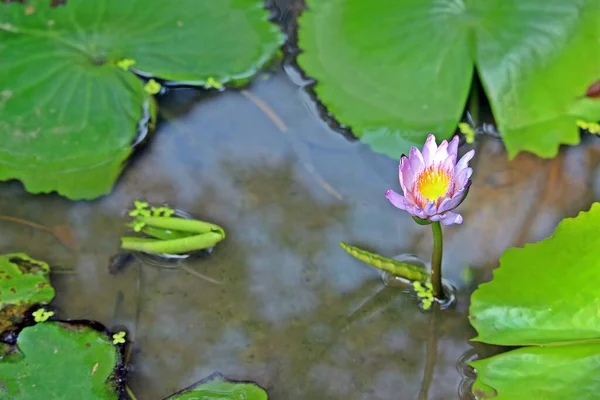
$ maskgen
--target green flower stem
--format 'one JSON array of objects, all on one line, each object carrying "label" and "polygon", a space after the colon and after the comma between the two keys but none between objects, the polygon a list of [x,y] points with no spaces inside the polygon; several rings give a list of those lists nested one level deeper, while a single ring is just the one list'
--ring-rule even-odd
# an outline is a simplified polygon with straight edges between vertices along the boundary
[{"label": "green flower stem", "polygon": [[137,400],[137,399],[133,392],[129,387],[128,385],[125,385],[126,392],[129,398],[129,400]]},{"label": "green flower stem", "polygon": [[442,288],[441,266],[443,253],[443,236],[440,221],[431,223],[433,236],[433,249],[431,261],[431,278],[433,289],[433,294],[436,299],[444,299],[444,294]]},{"label": "green flower stem", "polygon": [[225,234],[223,229],[217,225],[207,222],[182,218],[164,217],[137,217],[135,220],[140,221],[149,226],[162,229],[193,233],[218,232],[222,235],[224,239]]},{"label": "green flower stem", "polygon": [[121,247],[126,250],[138,251],[142,252],[158,254],[183,254],[191,251],[209,248],[214,246],[223,239],[223,234],[215,232],[209,232],[201,234],[178,239],[168,240],[158,240],[146,238],[128,237],[121,238]]},{"label": "green flower stem", "polygon": [[384,257],[380,255],[363,250],[354,246],[349,245],[343,242],[340,242],[340,246],[348,253],[354,257],[366,263],[389,273],[395,276],[406,279],[410,281],[428,281],[430,277],[429,272],[424,268],[418,266]]},{"label": "green flower stem", "polygon": [[474,125],[473,128],[475,129],[479,125],[480,113],[479,105],[480,101],[477,81],[473,80],[472,84],[467,108],[473,120]]}]

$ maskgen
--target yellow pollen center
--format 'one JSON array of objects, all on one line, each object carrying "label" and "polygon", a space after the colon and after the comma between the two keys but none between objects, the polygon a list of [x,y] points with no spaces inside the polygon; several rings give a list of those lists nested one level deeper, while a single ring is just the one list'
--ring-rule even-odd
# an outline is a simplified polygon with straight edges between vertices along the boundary
[{"label": "yellow pollen center", "polygon": [[414,190],[421,195],[424,202],[429,202],[434,201],[446,195],[450,187],[451,181],[451,175],[445,170],[435,166],[427,168],[417,177]]}]

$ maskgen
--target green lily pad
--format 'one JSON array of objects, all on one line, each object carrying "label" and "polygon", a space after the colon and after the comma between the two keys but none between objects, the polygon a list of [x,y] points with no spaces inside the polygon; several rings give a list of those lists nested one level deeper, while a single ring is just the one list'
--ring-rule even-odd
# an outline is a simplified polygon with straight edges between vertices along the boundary
[{"label": "green lily pad", "polygon": [[474,340],[497,345],[538,347],[526,347],[472,363],[478,374],[473,390],[500,399],[529,399],[533,398],[556,399],[595,399],[600,391],[600,381],[597,372],[600,367],[600,293],[597,284],[600,280],[600,236],[596,233],[600,222],[600,203],[594,203],[588,212],[581,212],[577,217],[563,220],[550,238],[537,243],[507,250],[500,259],[500,267],[494,271],[493,281],[480,285],[471,297],[470,321],[479,334]]},{"label": "green lily pad", "polygon": [[18,3],[0,4],[0,97],[0,180],[20,179],[29,191],[35,193],[56,191],[73,199],[91,199],[109,192],[130,153],[138,132],[143,133],[154,120],[155,109],[151,94],[157,93],[157,83],[153,82],[144,91],[144,83],[133,73],[182,84],[217,86],[227,83],[237,84],[246,81],[273,57],[282,41],[282,36],[277,26],[269,22],[262,0],[232,0],[228,1],[190,0],[167,2],[161,0],[101,1],[69,0],[65,6],[50,8],[47,0],[29,0],[26,5]]},{"label": "green lily pad", "polygon": [[315,92],[329,112],[375,150],[397,158],[412,145],[422,145],[428,133],[434,132],[442,138],[450,138],[461,118],[475,69],[481,78],[511,158],[521,151],[531,151],[544,158],[556,155],[560,144],[575,144],[579,142],[578,118],[591,121],[600,119],[600,101],[583,97],[588,86],[600,77],[600,53],[598,49],[600,2],[593,0],[566,2],[562,0],[533,0],[511,1],[502,0],[445,2],[414,0],[383,0],[373,3],[357,0],[307,0],[308,7],[299,20],[298,44],[302,52],[298,57],[298,63],[308,75],[316,79]]},{"label": "green lily pad", "polygon": [[47,322],[24,328],[20,333],[17,341],[18,351],[3,357],[0,361],[0,389],[4,389],[4,394],[0,394],[1,399],[35,400],[44,399],[115,400],[119,398],[118,394],[120,390],[112,377],[116,366],[120,363],[120,356],[107,335],[86,326],[75,325],[52,322]]},{"label": "green lily pad", "polygon": [[10,330],[22,322],[26,312],[33,304],[47,304],[54,298],[55,292],[49,281],[49,275],[50,269],[48,264],[31,258],[24,253],[0,255],[0,333]]},{"label": "green lily pad", "polygon": [[597,376],[600,369],[600,343],[588,343],[548,347],[526,347],[522,348],[472,363],[478,374],[478,380],[473,384],[472,393],[480,400],[490,399],[499,400],[529,400],[533,399],[556,400],[576,399],[581,400],[597,400],[600,387],[600,381]]},{"label": "green lily pad", "polygon": [[237,382],[228,380],[218,373],[212,375],[182,391],[171,396],[167,400],[185,400],[206,399],[235,400],[243,399],[246,400],[267,400],[268,398],[266,391],[256,384],[249,382]]}]

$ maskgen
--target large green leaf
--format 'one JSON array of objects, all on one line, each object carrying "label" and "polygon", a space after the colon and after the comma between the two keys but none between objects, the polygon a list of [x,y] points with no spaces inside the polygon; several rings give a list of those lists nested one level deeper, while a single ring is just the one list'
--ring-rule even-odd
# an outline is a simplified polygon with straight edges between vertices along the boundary
[{"label": "large green leaf", "polygon": [[54,298],[55,292],[49,281],[49,267],[46,263],[32,259],[24,253],[0,255],[0,333],[5,331],[22,322],[26,311],[34,304],[47,304]]},{"label": "large green leaf", "polygon": [[600,203],[594,203],[588,212],[581,212],[577,217],[563,220],[550,238],[537,243],[507,250],[500,259],[500,265],[491,282],[480,285],[471,298],[470,321],[479,334],[475,340],[498,345],[539,347],[526,347],[472,363],[479,374],[473,390],[500,399],[595,399],[600,391],[598,372],[600,365],[600,298],[600,237],[597,230],[600,225]]},{"label": "large green leaf", "polygon": [[478,380],[474,383],[472,391],[479,400],[489,399],[500,400],[597,400],[600,387],[600,379],[597,374],[600,369],[600,343],[588,343],[548,347],[525,347],[496,356],[473,362],[478,374]]},{"label": "large green leaf", "polygon": [[555,156],[561,143],[574,144],[580,141],[576,119],[600,120],[600,101],[580,98],[600,75],[600,23],[600,3],[596,0],[491,0],[485,1],[449,0],[381,0],[374,2],[359,0],[307,0],[309,8],[300,18],[298,35],[301,52],[297,61],[308,75],[316,79],[315,93],[332,114],[375,150],[397,157],[412,145],[422,145],[427,133],[434,132],[447,139],[454,131],[463,111],[474,68],[478,70],[511,158],[523,149],[545,157]]},{"label": "large green leaf", "polygon": [[18,3],[0,4],[0,103],[0,179],[20,179],[31,193],[56,191],[71,198],[94,198],[109,191],[131,151],[131,146],[137,134],[155,116],[151,96],[144,91],[143,82],[132,73],[117,66],[118,61],[128,59],[136,62],[131,69],[137,73],[179,83],[203,85],[211,78],[213,82],[238,83],[247,80],[273,56],[282,41],[282,36],[277,27],[267,21],[268,15],[261,0],[180,0],[174,3],[160,0],[109,0],[101,1],[69,0],[66,6],[49,8],[47,0],[30,0],[26,6]]},{"label": "large green leaf", "polygon": [[219,373],[215,373],[207,378],[176,394],[171,396],[166,400],[187,400],[206,399],[235,400],[243,399],[246,400],[267,400],[268,398],[266,391],[254,383],[248,382],[240,382],[230,381],[226,379]]},{"label": "large green leaf", "polygon": [[51,400],[58,399],[99,400],[118,399],[118,393],[115,381],[110,378],[120,360],[119,354],[108,336],[89,327],[51,322],[45,322],[23,329],[17,338],[18,352],[4,356],[0,361],[0,390],[0,399],[38,400],[43,399]]}]

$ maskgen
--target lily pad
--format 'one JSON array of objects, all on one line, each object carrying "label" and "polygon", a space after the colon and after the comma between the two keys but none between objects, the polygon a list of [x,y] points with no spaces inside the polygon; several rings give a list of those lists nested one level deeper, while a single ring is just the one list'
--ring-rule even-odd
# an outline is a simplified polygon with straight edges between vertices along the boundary
[{"label": "lily pad", "polygon": [[50,269],[48,264],[31,258],[25,254],[18,253],[0,256],[0,333],[10,330],[23,321],[25,312],[34,304],[47,304],[54,298],[55,292],[49,281],[49,275]]},{"label": "lily pad", "polygon": [[470,321],[479,334],[474,340],[499,345],[540,347],[526,347],[472,363],[479,374],[473,390],[500,399],[527,399],[531,398],[562,399],[568,398],[587,399],[597,398],[600,388],[597,372],[600,366],[600,293],[597,283],[600,279],[600,238],[597,234],[597,228],[600,224],[600,203],[594,203],[588,212],[581,212],[577,217],[563,220],[550,238],[537,243],[507,250],[500,259],[500,267],[495,271],[492,281],[479,286],[471,298]]},{"label": "lily pad", "polygon": [[549,347],[526,347],[522,348],[472,363],[478,374],[478,378],[473,386],[472,393],[480,400],[490,399],[499,400],[529,400],[533,399],[556,400],[576,399],[581,400],[597,400],[600,387],[600,380],[597,375],[600,368],[600,343],[587,343]]},{"label": "lily pad", "polygon": [[266,391],[256,384],[251,382],[239,382],[227,380],[220,373],[216,373],[182,391],[171,396],[167,400],[185,400],[206,399],[235,400],[243,399],[246,400],[267,400],[268,398]]},{"label": "lily pad", "polygon": [[544,158],[556,155],[560,144],[575,144],[580,142],[576,119],[592,120],[600,120],[600,101],[584,97],[588,86],[600,77],[600,53],[598,49],[600,2],[593,0],[566,2],[562,0],[522,0],[456,1],[448,2],[413,0],[384,0],[372,3],[361,0],[307,0],[308,7],[299,20],[298,45],[302,52],[298,57],[298,65],[317,82],[313,90],[332,115],[375,150],[397,158],[413,145],[422,145],[428,133],[435,132],[442,138],[450,138],[462,116],[474,70],[478,71],[511,158],[521,151],[531,151]]},{"label": "lily pad", "polygon": [[106,400],[118,399],[120,389],[113,378],[114,370],[120,362],[120,356],[107,335],[86,326],[75,325],[52,322],[47,322],[24,328],[20,333],[17,341],[18,351],[3,357],[0,361],[0,386],[5,392],[0,398],[26,400],[53,399]]},{"label": "lily pad", "polygon": [[283,39],[278,27],[270,23],[262,0],[181,0],[174,3],[160,0],[102,1],[69,0],[66,5],[50,8],[47,0],[29,0],[26,5],[18,3],[0,4],[0,93],[0,180],[19,179],[33,193],[56,191],[73,199],[92,199],[110,191],[132,149],[137,133],[144,133],[155,117],[154,104],[151,95],[157,90],[144,90],[144,84],[136,74],[166,83],[220,86],[225,83],[237,84],[246,81],[272,58]]}]

